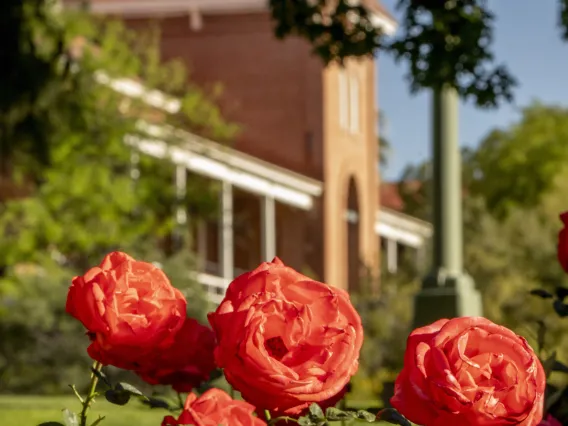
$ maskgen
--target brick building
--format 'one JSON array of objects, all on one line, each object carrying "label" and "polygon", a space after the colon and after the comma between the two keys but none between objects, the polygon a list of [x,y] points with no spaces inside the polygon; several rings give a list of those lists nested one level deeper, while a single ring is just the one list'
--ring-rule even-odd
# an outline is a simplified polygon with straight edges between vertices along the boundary
[{"label": "brick building", "polygon": [[[276,40],[265,0],[91,0],[92,13],[122,17],[130,28],[142,29],[157,21],[160,26],[162,56],[166,59],[182,59],[190,69],[192,81],[206,87],[220,82],[224,88],[220,106],[226,118],[241,124],[242,132],[229,148],[187,133],[187,144],[169,157],[178,165],[177,182],[180,186],[195,173],[221,182],[221,213],[218,222],[194,222],[196,250],[201,260],[200,282],[209,288],[213,299],[218,298],[235,275],[277,255],[286,263],[332,285],[352,290],[358,287],[363,274],[378,275],[381,238],[399,244],[420,248],[430,232],[429,227],[390,209],[380,209],[377,142],[376,61],[370,58],[348,61],[344,68],[336,65],[324,67],[318,58],[310,54],[310,46],[301,39]],[[375,0],[365,0],[375,23],[388,35],[397,28],[393,19]],[[149,155],[165,155],[159,141],[159,131],[138,144],[141,150]],[[384,245],[392,251],[392,243]]]}]

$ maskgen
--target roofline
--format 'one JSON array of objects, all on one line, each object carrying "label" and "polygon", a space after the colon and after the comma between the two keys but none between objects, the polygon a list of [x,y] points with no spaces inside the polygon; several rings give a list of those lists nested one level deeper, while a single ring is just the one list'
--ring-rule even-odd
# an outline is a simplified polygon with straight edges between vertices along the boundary
[{"label": "roofline", "polygon": [[[145,133],[160,140],[173,136],[183,141],[184,146],[192,151],[216,160],[230,167],[250,172],[256,175],[304,193],[317,197],[321,196],[323,189],[323,184],[319,181],[281,167],[199,136],[184,130],[164,125],[154,125],[140,120],[137,127]],[[182,107],[179,99],[170,96],[161,91],[148,89],[142,84],[130,78],[113,78],[100,69],[95,74],[95,80],[117,92],[129,97],[139,99],[150,106],[174,114],[178,113]]]},{"label": "roofline", "polygon": [[431,236],[434,228],[431,223],[425,221],[417,218],[404,213],[381,206],[377,211],[375,222],[385,222],[385,217],[387,223],[390,218],[393,221],[402,221],[408,225],[408,229],[412,228],[414,231],[418,232],[427,237]]},{"label": "roofline", "polygon": [[433,227],[429,223],[413,217],[387,208],[381,207],[377,212],[374,225],[375,233],[383,238],[394,240],[406,245],[417,248],[424,246],[425,242],[433,235]]},{"label": "roofline", "polygon": [[148,105],[167,112],[171,114],[177,114],[181,109],[181,100],[170,96],[161,91],[148,89],[144,85],[133,79],[127,78],[112,78],[105,72],[100,70],[95,72],[94,77],[97,82],[109,87],[113,90],[126,96],[131,98],[140,99]]},{"label": "roofline", "polygon": [[164,125],[155,125],[140,121],[137,128],[152,137],[162,140],[172,137],[177,138],[182,141],[181,147],[219,161],[231,167],[261,176],[271,181],[276,182],[317,197],[323,193],[323,183],[319,181],[252,156],[183,130]]},{"label": "roofline", "polygon": [[380,220],[381,213],[386,213],[389,215],[395,216],[408,221],[412,222],[418,226],[423,227],[423,229],[431,231],[433,227],[431,223],[418,218],[407,214],[384,206],[380,206],[377,213],[377,216]]},{"label": "roofline", "polygon": [[[97,14],[116,15],[135,17],[183,15],[195,13],[215,14],[228,13],[251,13],[264,11],[267,9],[265,0],[151,0],[112,0],[114,1],[96,2],[90,2],[90,11]],[[387,35],[393,35],[397,28],[397,23],[388,14],[375,10],[369,10],[371,17],[371,23],[382,30]],[[81,2],[77,0],[66,0],[67,5],[74,7],[79,6]]]}]

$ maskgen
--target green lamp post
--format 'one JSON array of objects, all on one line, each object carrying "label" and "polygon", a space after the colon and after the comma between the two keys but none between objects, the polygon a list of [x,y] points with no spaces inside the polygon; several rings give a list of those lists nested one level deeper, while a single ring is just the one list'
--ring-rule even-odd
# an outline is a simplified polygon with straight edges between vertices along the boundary
[{"label": "green lamp post", "polygon": [[461,162],[458,138],[458,110],[459,102],[457,92],[448,85],[433,90],[432,118],[433,138],[432,144],[433,150],[433,222],[434,228],[432,269],[423,281],[421,290],[415,298],[414,319],[414,327],[423,326],[442,318],[449,318],[461,316],[482,316],[482,306],[480,293],[476,290],[473,280],[463,269],[463,235],[462,204]]}]

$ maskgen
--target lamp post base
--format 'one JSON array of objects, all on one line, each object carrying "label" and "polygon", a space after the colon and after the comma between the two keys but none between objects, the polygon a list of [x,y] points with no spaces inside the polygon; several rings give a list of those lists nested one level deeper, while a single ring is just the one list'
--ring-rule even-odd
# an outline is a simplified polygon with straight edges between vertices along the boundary
[{"label": "lamp post base", "polygon": [[482,302],[481,295],[475,287],[473,280],[470,276],[464,273],[460,274],[451,274],[441,268],[428,275],[424,279],[422,288],[415,298],[413,328],[422,327],[443,318],[452,318],[466,316],[482,316]]}]

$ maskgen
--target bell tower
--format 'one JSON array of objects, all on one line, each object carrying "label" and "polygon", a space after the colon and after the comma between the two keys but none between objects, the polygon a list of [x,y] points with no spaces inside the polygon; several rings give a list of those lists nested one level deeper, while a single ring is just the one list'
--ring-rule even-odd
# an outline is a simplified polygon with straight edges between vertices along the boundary
[{"label": "bell tower", "polygon": [[348,60],[343,66],[333,65],[324,69],[323,132],[323,171],[324,193],[323,209],[325,242],[324,249],[326,282],[351,291],[360,289],[361,280],[369,271],[374,277],[378,274],[379,247],[378,238],[375,232],[375,225],[378,206],[378,172],[377,115],[375,83],[375,62],[372,57],[356,60]]}]

